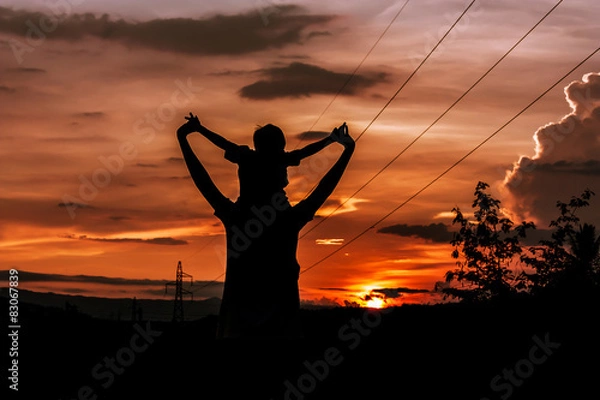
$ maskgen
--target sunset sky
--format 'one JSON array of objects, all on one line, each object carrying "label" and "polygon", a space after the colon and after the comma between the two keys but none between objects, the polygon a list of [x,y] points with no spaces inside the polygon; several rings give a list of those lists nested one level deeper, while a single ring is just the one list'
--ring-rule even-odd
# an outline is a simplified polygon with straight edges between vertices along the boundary
[{"label": "sunset sky", "polygon": [[[361,136],[345,176],[319,215],[327,216],[389,162],[469,88],[557,3],[553,0],[477,0],[443,42],[367,130],[363,131],[470,3],[464,0],[411,0],[329,108],[329,104],[406,1],[362,1],[214,0],[208,1],[0,0],[0,270],[12,268],[38,273],[22,283],[24,289],[116,297],[162,297],[162,280],[173,280],[178,260],[195,281],[223,280],[225,249],[224,229],[190,179],[174,134],[191,110],[204,125],[237,143],[250,145],[255,126],[273,123],[285,131],[288,151],[325,136],[345,120],[353,137]],[[310,302],[331,303],[354,300],[376,288],[391,302],[437,300],[430,291],[454,265],[450,246],[453,206],[469,212],[476,183],[484,180],[515,221],[532,220],[543,230],[556,214],[555,203],[589,189],[600,192],[600,53],[593,56],[544,97],[453,170],[385,220],[373,225],[489,136],[597,48],[600,43],[600,2],[593,0],[566,0],[473,90],[377,178],[299,241],[298,260],[304,270],[335,251],[339,251],[300,276],[301,299]],[[334,144],[289,172],[288,196],[292,202],[300,201],[341,153],[341,146]],[[206,139],[197,134],[190,141],[219,188],[232,200],[238,196],[236,168]],[[198,289],[196,297],[220,295],[220,284]],[[599,224],[598,200],[593,200],[586,220]],[[303,230],[304,234],[322,220],[318,217]],[[371,226],[366,234],[338,250]]]}]

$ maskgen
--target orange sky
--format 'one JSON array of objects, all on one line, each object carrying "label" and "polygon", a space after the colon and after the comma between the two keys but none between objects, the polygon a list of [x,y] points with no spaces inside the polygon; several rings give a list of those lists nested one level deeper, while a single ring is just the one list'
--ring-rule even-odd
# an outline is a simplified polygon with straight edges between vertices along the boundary
[{"label": "orange sky", "polygon": [[[48,274],[23,288],[111,296],[156,296],[162,280],[173,279],[178,259],[197,281],[209,281],[222,275],[225,246],[222,226],[189,178],[174,133],[189,110],[197,114],[204,125],[237,143],[250,144],[255,125],[274,123],[284,129],[290,150],[316,139],[346,120],[352,136],[360,134],[465,8],[470,1],[410,1],[348,85],[325,112],[326,107],[404,3],[389,1],[269,1],[145,2],[143,11],[134,2],[62,0],[49,7],[34,1],[0,1],[0,113],[0,267]],[[542,229],[554,215],[555,200],[566,200],[588,187],[599,192],[600,77],[587,73],[600,72],[600,58],[597,54],[457,168],[368,232],[300,277],[302,300],[319,302],[354,300],[369,290],[402,288],[430,290],[453,265],[447,230],[452,230],[450,210],[456,206],[469,210],[476,181],[485,181],[515,219],[534,219]],[[370,227],[483,140],[598,47],[600,4],[594,0],[567,0],[435,126],[374,181],[300,241],[298,257],[302,268],[308,268]],[[383,167],[455,101],[557,2],[551,1],[477,1],[443,43],[360,139],[346,174],[320,215],[327,215]],[[293,202],[302,199],[342,150],[334,145],[289,171],[288,195]],[[190,141],[221,190],[233,200],[237,197],[236,169],[207,141],[199,135]],[[152,280],[151,284],[115,285],[48,278],[53,274]],[[391,301],[435,301],[435,295],[407,293]],[[502,182],[519,160],[535,163],[536,169],[516,165],[510,186]],[[592,222],[600,222],[600,214],[591,212]],[[318,218],[306,227],[304,233],[320,222]],[[314,125],[314,133],[301,136]]]}]

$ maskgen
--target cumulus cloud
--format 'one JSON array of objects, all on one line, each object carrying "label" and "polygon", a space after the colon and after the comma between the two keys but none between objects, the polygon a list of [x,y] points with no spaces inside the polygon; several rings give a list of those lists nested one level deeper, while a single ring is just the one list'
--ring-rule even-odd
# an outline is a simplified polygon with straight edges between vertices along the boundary
[{"label": "cumulus cloud", "polygon": [[[313,94],[336,94],[344,84],[352,76],[348,73],[331,71],[314,65],[298,62],[294,62],[286,66],[268,68],[261,71],[264,78],[242,88],[239,93],[241,97],[258,100],[266,100],[289,97],[294,98],[307,97]],[[355,75],[345,89],[343,94],[354,95],[378,83],[386,81],[387,73],[370,73],[372,74]]]},{"label": "cumulus cloud", "polygon": [[566,99],[572,111],[557,122],[550,123],[541,127],[534,133],[535,153],[532,157],[522,156],[506,174],[502,187],[508,195],[504,203],[516,216],[524,219],[532,219],[540,224],[545,224],[558,215],[555,205],[557,200],[568,201],[571,196],[577,196],[587,188],[594,190],[600,188],[600,73],[590,73],[583,76],[582,80],[572,82],[564,88]]},{"label": "cumulus cloud", "polygon": [[[254,10],[234,15],[215,15],[200,19],[184,18],[156,19],[140,22],[112,19],[109,15],[77,14],[63,15],[55,30],[47,34],[47,38],[77,41],[90,37],[117,42],[130,46],[135,46],[180,53],[199,55],[236,55],[271,49],[281,48],[288,45],[302,43],[311,36],[303,31],[313,25],[321,26],[335,18],[330,15],[314,15],[306,13],[301,7],[294,5],[279,5],[275,17],[269,19],[269,25],[265,26]],[[17,10],[0,7],[0,32],[22,36],[25,41],[30,25],[26,21],[55,20],[55,16],[33,11]]]},{"label": "cumulus cloud", "polygon": [[378,230],[378,233],[394,234],[399,236],[408,237],[417,237],[439,243],[447,243],[452,239],[453,233],[449,231],[447,226],[442,223],[433,223],[428,225],[414,225],[400,224],[384,227]]}]

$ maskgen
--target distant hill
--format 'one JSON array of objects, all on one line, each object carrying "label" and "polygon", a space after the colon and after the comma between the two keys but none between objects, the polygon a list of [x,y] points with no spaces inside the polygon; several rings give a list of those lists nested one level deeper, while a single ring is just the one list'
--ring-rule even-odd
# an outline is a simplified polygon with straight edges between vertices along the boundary
[{"label": "distant hill", "polygon": [[[31,291],[20,289],[19,294],[19,302],[62,309],[66,309],[68,304],[69,309],[96,318],[114,320],[131,320],[133,300],[132,298],[106,298],[59,294],[51,292],[45,293]],[[174,304],[173,298],[170,294],[165,300],[141,299],[136,300],[137,305],[142,311],[141,318],[159,321],[170,321],[172,317]],[[210,315],[217,315],[221,302],[219,298],[210,298],[203,300],[184,300],[184,316],[186,320],[198,319]],[[0,288],[0,297],[8,297],[8,288]]]}]

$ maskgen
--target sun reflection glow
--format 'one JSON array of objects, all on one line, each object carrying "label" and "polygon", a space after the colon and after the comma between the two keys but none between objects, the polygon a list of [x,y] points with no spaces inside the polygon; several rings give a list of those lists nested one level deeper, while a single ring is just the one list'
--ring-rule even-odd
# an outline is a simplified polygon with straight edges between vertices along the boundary
[{"label": "sun reflection glow", "polygon": [[379,309],[384,308],[386,304],[384,299],[377,297],[372,297],[364,303],[367,308],[372,308]]}]

